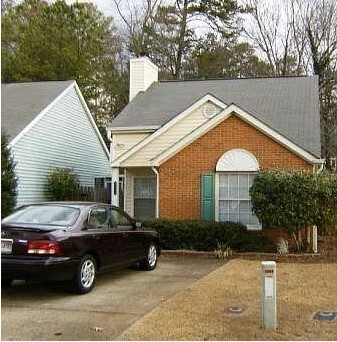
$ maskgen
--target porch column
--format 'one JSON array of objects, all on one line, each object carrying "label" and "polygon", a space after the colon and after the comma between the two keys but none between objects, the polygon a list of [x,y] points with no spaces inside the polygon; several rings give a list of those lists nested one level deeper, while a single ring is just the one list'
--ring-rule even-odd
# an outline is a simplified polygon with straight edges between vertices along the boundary
[{"label": "porch column", "polygon": [[112,168],[112,175],[111,198],[111,204],[117,206],[119,206],[119,168]]}]

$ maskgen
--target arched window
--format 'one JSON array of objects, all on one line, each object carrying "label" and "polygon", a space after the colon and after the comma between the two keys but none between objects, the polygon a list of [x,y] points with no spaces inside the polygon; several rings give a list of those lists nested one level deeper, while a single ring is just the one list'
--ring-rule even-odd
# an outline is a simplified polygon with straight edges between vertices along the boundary
[{"label": "arched window", "polygon": [[242,149],[234,149],[227,152],[220,157],[217,163],[216,167],[216,171],[229,172],[238,172],[242,171],[251,172],[257,172],[259,169],[259,164],[257,160],[254,155],[247,151]]},{"label": "arched window", "polygon": [[240,222],[250,228],[261,228],[257,218],[252,212],[252,208],[251,199],[249,194],[249,190],[259,169],[259,163],[253,154],[243,149],[234,149],[227,152],[219,158],[216,167],[216,216],[219,221],[227,221]]}]

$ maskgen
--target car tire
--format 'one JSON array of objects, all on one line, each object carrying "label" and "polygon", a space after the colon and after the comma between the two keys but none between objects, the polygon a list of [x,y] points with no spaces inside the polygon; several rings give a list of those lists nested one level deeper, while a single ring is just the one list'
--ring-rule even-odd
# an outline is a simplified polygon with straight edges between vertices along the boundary
[{"label": "car tire", "polygon": [[10,286],[12,284],[13,280],[14,279],[5,278],[1,278],[1,287],[5,288]]},{"label": "car tire", "polygon": [[140,263],[140,265],[141,269],[150,271],[156,268],[157,263],[158,259],[158,248],[156,243],[152,242],[147,246],[146,252],[146,256]]},{"label": "car tire", "polygon": [[96,260],[90,255],[85,255],[80,262],[77,268],[73,283],[73,289],[76,293],[81,294],[85,294],[91,291],[95,285],[96,277]]}]

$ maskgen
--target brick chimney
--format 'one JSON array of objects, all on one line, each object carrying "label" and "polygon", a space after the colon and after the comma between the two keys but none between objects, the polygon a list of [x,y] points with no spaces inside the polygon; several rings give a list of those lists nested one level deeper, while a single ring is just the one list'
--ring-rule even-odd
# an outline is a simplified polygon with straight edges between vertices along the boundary
[{"label": "brick chimney", "polygon": [[144,92],[150,87],[152,83],[158,81],[158,67],[154,64],[151,61],[147,56],[143,56],[136,58],[130,58],[130,83],[129,98],[129,102],[140,92]]}]

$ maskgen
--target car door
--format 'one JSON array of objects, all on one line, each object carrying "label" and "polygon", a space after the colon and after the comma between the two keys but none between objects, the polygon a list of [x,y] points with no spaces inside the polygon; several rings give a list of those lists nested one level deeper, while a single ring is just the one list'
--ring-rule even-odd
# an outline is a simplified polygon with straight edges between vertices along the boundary
[{"label": "car door", "polygon": [[111,211],[112,223],[113,227],[120,233],[122,234],[124,240],[125,254],[125,263],[128,264],[133,261],[137,260],[140,256],[144,254],[142,244],[137,233],[137,231],[132,220],[128,215],[118,208],[111,207]]},{"label": "car door", "polygon": [[102,269],[113,267],[117,267],[124,263],[125,255],[125,242],[122,233],[118,231],[113,227],[111,219],[109,207],[104,205],[94,207],[90,210],[88,218],[88,230],[91,241],[90,240],[92,247],[100,257],[100,265]]}]

